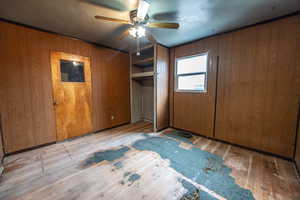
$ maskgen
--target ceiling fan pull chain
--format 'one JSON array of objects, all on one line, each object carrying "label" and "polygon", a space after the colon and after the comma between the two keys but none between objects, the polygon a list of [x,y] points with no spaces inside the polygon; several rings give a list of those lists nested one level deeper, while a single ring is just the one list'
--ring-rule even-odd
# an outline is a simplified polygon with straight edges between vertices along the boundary
[{"label": "ceiling fan pull chain", "polygon": [[138,36],[136,40],[137,42],[137,51],[136,55],[139,56],[140,56],[140,40]]}]

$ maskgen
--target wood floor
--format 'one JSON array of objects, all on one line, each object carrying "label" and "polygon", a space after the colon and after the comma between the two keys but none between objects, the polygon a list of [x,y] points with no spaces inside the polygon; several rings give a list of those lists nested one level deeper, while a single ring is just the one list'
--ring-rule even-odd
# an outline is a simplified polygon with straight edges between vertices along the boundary
[{"label": "wood floor", "polygon": [[[0,199],[36,199],[41,200],[52,199],[137,199],[180,199],[185,190],[174,177],[183,176],[169,167],[169,162],[153,152],[133,150],[128,152],[121,158],[124,165],[122,169],[117,170],[117,160],[113,162],[105,161],[86,167],[82,167],[82,161],[87,159],[92,154],[96,152],[128,146],[134,142],[145,137],[145,133],[153,135],[162,133],[151,133],[151,125],[147,123],[136,123],[97,133],[51,145],[30,151],[6,157],[4,161],[5,170],[0,183]],[[251,190],[255,199],[263,200],[267,199],[300,200],[300,182],[293,164],[287,161],[274,157],[268,156],[201,137],[197,137],[193,142],[197,147],[222,157],[225,164],[232,169],[232,174],[237,184],[243,188]],[[124,178],[124,171],[136,172],[143,177],[138,181],[119,182]],[[207,188],[195,183],[200,189],[212,194],[215,199],[226,199]],[[188,145],[182,144],[184,148],[189,148]]]}]

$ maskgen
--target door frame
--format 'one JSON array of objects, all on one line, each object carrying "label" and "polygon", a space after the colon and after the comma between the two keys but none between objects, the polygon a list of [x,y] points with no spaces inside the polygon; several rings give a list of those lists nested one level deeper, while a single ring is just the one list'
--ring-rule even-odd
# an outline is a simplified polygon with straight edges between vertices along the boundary
[{"label": "door frame", "polygon": [[[89,101],[90,105],[90,130],[86,132],[81,134],[82,135],[90,133],[93,131],[93,112],[92,105],[93,107],[92,88],[92,81],[91,62],[91,58],[87,56],[83,56],[75,54],[63,52],[61,51],[56,51],[52,50],[54,51],[50,51],[50,69],[51,81],[52,93],[53,109],[55,121],[56,141],[63,141],[63,140],[71,138],[66,135],[65,136],[67,137],[60,137],[59,135],[57,119],[56,108],[55,101],[56,101],[55,97],[55,93],[56,87],[54,84],[53,73],[54,67],[53,66],[58,59],[57,58],[57,57],[61,57],[66,60],[71,61],[79,62],[83,62],[85,67],[84,68],[84,72],[85,82],[81,83],[80,81],[78,84],[88,84],[89,86],[89,91],[90,97]],[[58,78],[57,77],[56,81],[60,80],[61,81],[60,69],[58,66],[56,70],[57,70],[56,74]],[[87,80],[87,76],[88,78],[88,83]],[[75,82],[71,82],[69,83],[74,83]],[[85,69],[88,68],[88,70]]]}]

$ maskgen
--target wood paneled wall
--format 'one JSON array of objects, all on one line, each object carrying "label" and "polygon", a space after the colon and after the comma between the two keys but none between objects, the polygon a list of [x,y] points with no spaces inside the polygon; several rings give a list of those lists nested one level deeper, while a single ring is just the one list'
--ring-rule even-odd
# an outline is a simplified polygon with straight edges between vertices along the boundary
[{"label": "wood paneled wall", "polygon": [[[91,59],[92,82],[93,130],[99,130],[121,124],[126,123],[130,121],[129,108],[129,58],[128,54],[123,53],[109,49],[97,47],[79,40],[53,34],[43,32],[20,26],[4,22],[0,22],[0,64],[1,68],[0,79],[0,111],[2,116],[2,120],[4,143],[5,149],[8,153],[39,145],[53,142],[56,140],[53,104],[50,59],[50,51],[58,51],[90,57]],[[115,118],[111,121],[111,115]]]},{"label": "wood paneled wall", "polygon": [[169,125],[169,49],[160,45],[156,45],[156,67],[157,65],[156,71],[157,75],[156,86],[156,100],[157,98],[156,105],[156,128],[157,130],[161,130],[168,127]]},{"label": "wood paneled wall", "polygon": [[[216,43],[219,47],[219,58],[215,130],[214,137],[218,139],[272,153],[291,158],[293,157],[295,146],[296,125],[300,96],[300,60],[298,57],[300,50],[300,17],[299,15],[259,25],[191,43],[191,44],[176,47],[171,49],[171,67],[174,66],[174,58],[178,57],[179,52],[186,52],[185,55],[192,55],[197,49],[210,47],[211,49],[214,45],[209,46],[204,43],[210,39],[212,44]],[[205,102],[202,101],[194,94],[175,93],[171,85],[170,95],[174,95],[173,102],[171,98],[170,104],[174,106],[171,109],[171,116],[173,127],[185,129],[201,134],[205,135],[203,129],[208,126],[208,121],[200,115],[213,116],[215,110],[206,108],[213,106],[215,99],[212,97],[209,101]],[[171,84],[175,81],[170,77]],[[207,128],[205,130],[211,130]]]},{"label": "wood paneled wall", "polygon": [[175,59],[177,58],[209,52],[209,63],[207,68],[208,72],[207,83],[207,92],[174,92],[173,100],[174,108],[173,115],[173,126],[177,128],[183,129],[204,135],[208,136],[213,137],[215,106],[216,79],[217,65],[218,39],[213,37],[208,39],[203,40],[193,43],[185,45],[175,48],[174,56],[173,61],[173,68],[172,73],[174,73],[175,65],[174,67]]},{"label": "wood paneled wall", "polygon": [[94,129],[99,130],[108,128],[122,124],[130,122],[130,103],[129,60],[129,54],[122,53],[110,49],[93,47],[92,50],[92,63],[91,61],[92,71],[93,109]]},{"label": "wood paneled wall", "polygon": [[295,153],[295,160],[299,170],[300,170],[300,120],[299,118],[298,125],[298,133],[296,147],[297,147]]},{"label": "wood paneled wall", "polygon": [[220,36],[219,51],[220,60],[219,67],[217,107],[216,130],[216,138],[223,140],[273,153],[287,157],[292,158],[294,151],[297,119],[300,94],[300,66],[297,64],[300,50],[300,17],[298,16],[262,25],[257,26]]},{"label": "wood paneled wall", "polygon": [[2,137],[1,128],[0,131],[0,168],[1,166],[3,157],[4,157],[3,145],[2,141]]},{"label": "wood paneled wall", "polygon": [[169,61],[169,123],[171,127],[174,127],[174,70],[175,62],[174,64],[175,54],[175,48],[172,48],[168,51],[170,52],[169,55],[170,56]]}]

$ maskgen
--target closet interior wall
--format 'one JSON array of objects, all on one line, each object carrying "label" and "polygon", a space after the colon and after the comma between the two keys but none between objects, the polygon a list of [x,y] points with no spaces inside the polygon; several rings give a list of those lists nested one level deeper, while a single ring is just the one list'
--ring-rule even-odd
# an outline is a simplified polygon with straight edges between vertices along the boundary
[{"label": "closet interior wall", "polygon": [[131,53],[131,83],[132,91],[131,89],[132,103],[132,123],[139,121],[149,121],[153,123],[154,119],[154,46],[148,46],[142,49],[139,56],[136,55],[136,51]]}]

